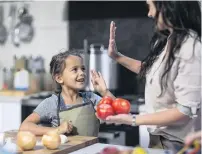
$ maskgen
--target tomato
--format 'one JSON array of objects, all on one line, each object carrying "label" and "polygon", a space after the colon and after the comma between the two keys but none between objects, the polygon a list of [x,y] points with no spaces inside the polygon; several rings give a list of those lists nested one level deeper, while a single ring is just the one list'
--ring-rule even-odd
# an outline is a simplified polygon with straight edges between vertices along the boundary
[{"label": "tomato", "polygon": [[113,101],[112,106],[116,114],[128,114],[130,111],[130,107],[131,109],[129,101],[121,98],[117,98]]},{"label": "tomato", "polygon": [[100,104],[107,104],[112,105],[113,101],[114,100],[110,97],[108,96],[104,96],[106,97],[103,97],[99,103]]},{"label": "tomato", "polygon": [[110,146],[109,147],[105,147],[101,152],[100,154],[118,154],[120,152],[119,149],[115,148],[117,147]]},{"label": "tomato", "polygon": [[114,111],[111,105],[107,104],[99,104],[97,107],[97,114],[100,119],[105,120],[106,118],[107,117],[111,115],[114,115]]}]

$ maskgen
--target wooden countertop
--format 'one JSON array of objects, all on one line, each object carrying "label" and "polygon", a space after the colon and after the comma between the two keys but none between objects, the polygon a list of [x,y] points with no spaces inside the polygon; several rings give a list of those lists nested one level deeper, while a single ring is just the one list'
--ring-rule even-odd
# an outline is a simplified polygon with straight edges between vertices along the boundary
[{"label": "wooden countertop", "polygon": [[26,96],[30,94],[31,94],[31,92],[25,91],[10,90],[0,90],[0,96],[14,96],[21,97]]},{"label": "wooden countertop", "polygon": [[[35,150],[20,152],[16,152],[19,154],[67,154],[86,147],[96,143],[98,142],[98,138],[96,137],[78,136],[68,136],[68,140],[69,140],[67,143],[63,144],[58,148],[60,149],[54,150],[49,150],[44,147],[45,146],[39,145],[35,145],[37,146],[33,149]],[[8,131],[6,132],[5,133],[5,138],[9,138],[10,137],[14,139],[15,142],[15,136],[16,138],[17,131]],[[39,141],[40,143],[41,137],[37,137],[37,141]]]}]

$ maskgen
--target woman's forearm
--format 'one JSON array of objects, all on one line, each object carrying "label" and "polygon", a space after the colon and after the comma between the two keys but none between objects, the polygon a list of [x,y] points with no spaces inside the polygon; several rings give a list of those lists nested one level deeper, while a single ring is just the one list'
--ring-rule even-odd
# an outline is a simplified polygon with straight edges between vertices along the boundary
[{"label": "woman's forearm", "polygon": [[173,108],[168,110],[155,113],[142,115],[137,115],[136,118],[136,124],[139,125],[158,125],[162,126],[164,125],[166,126],[173,123],[178,121],[184,118],[188,118],[189,117],[184,114],[180,112],[179,111],[177,108]]},{"label": "woman's forearm", "polygon": [[141,61],[133,59],[123,55],[120,53],[118,53],[114,58],[118,63],[125,67],[133,72],[134,72],[138,74],[140,72],[141,66]]},{"label": "woman's forearm", "polygon": [[56,128],[50,127],[48,127],[40,126],[31,122],[23,122],[25,123],[21,123],[23,124],[21,125],[19,130],[22,131],[29,131],[38,136],[44,135],[46,133],[50,131],[55,131],[57,130],[57,126]]}]

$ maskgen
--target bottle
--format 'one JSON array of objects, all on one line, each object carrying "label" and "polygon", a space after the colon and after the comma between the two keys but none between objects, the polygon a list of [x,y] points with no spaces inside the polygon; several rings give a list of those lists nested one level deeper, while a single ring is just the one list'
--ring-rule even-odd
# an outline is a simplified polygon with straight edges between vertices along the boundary
[{"label": "bottle", "polygon": [[29,79],[29,72],[27,70],[23,69],[21,69],[21,70],[15,73],[14,78],[14,88],[17,90],[27,91],[29,88],[29,82],[30,84]]}]

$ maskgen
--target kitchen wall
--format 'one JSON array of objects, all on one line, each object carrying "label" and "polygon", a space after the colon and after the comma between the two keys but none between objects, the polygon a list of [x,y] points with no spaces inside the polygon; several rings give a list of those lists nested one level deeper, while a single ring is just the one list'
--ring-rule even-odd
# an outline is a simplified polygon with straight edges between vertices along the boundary
[{"label": "kitchen wall", "polygon": [[[40,55],[44,57],[45,59],[45,66],[48,70],[48,66],[52,56],[54,54],[63,48],[67,48],[69,47],[68,40],[68,23],[64,18],[63,14],[67,15],[68,11],[64,11],[66,4],[65,6],[65,1],[33,1],[27,3],[30,4],[29,11],[32,16],[33,14],[34,22],[33,20],[33,24],[35,31],[35,35],[31,43],[27,44],[22,43],[19,48],[16,48],[11,42],[11,40],[7,40],[6,44],[4,46],[0,46],[0,66],[12,67],[13,65],[13,56],[15,55],[19,56],[24,55],[32,55],[36,56]],[[0,3],[0,4],[4,6],[4,24],[8,26],[8,18],[10,6],[10,3],[4,2],[5,3]],[[17,5],[20,7],[24,3],[17,2],[13,3]]]},{"label": "kitchen wall", "polygon": [[[108,47],[109,33],[109,28],[111,20],[115,21],[117,29],[116,32],[116,41],[118,49],[121,53],[125,55],[139,60],[143,60],[149,52],[149,42],[151,38],[153,29],[153,21],[147,17],[147,10],[145,2],[140,2],[136,1],[130,2],[87,2],[89,3],[81,2],[72,2],[72,0],[69,4],[69,29],[70,27],[69,35],[69,48],[83,48],[83,40],[86,39],[88,40],[88,44],[94,43],[98,43],[103,44],[106,48]],[[119,82],[118,85],[118,95],[135,94],[144,94],[144,83],[141,83],[137,78],[136,74],[130,71],[119,65],[119,72],[117,76]]]}]

